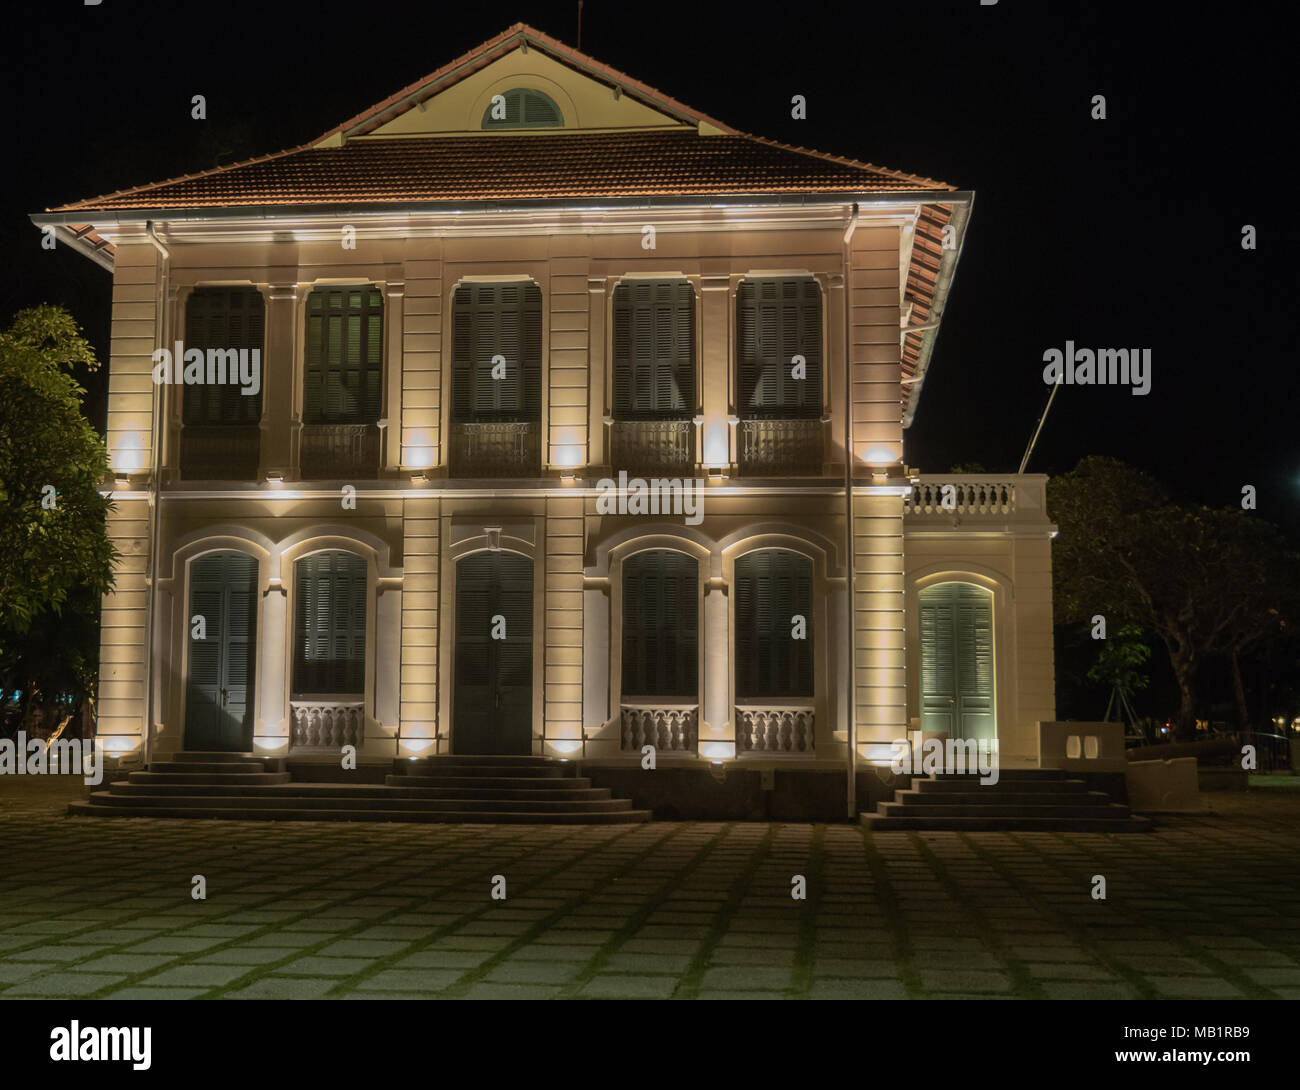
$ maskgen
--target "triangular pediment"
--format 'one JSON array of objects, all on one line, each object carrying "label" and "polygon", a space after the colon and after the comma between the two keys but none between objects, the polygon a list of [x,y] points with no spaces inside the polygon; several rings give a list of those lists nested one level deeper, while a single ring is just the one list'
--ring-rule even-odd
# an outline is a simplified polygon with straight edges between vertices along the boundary
[{"label": "triangular pediment", "polygon": [[[496,132],[523,133],[642,131],[660,129],[691,129],[706,135],[732,131],[649,87],[521,23],[336,128],[316,142],[317,147],[339,146],[358,139],[474,135]],[[528,102],[543,106],[543,123],[520,126],[500,123],[503,104],[509,101],[511,122],[515,117],[515,101],[525,91]],[[496,123],[484,126],[496,105]]]}]

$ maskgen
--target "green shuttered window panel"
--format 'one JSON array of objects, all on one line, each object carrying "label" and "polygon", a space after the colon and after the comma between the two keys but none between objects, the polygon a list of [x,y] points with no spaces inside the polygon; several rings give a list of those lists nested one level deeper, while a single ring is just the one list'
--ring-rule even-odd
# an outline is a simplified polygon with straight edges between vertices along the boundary
[{"label": "green shuttered window panel", "polygon": [[671,550],[653,550],[633,555],[623,566],[622,667],[622,690],[624,698],[650,696],[698,700],[698,631],[699,627],[698,564],[694,557]]},{"label": "green shuttered window panel", "polygon": [[377,287],[369,285],[356,287],[318,288],[309,295],[307,307],[306,356],[304,399],[304,423],[309,425],[332,424],[374,424],[380,416],[383,368],[383,316],[382,295]]},{"label": "green shuttered window panel", "polygon": [[[749,419],[818,419],[822,412],[822,298],[817,280],[804,278],[746,279],[740,283],[737,294],[738,377],[740,416]],[[793,377],[793,357],[800,354],[805,358],[806,376],[801,379]]]},{"label": "green shuttered window panel", "polygon": [[494,116],[491,102],[486,109],[482,121],[482,129],[548,128],[563,127],[563,114],[552,98],[543,92],[528,88],[516,88],[504,92],[504,118]]},{"label": "green shuttered window panel", "polygon": [[[253,287],[201,287],[192,292],[186,302],[185,348],[203,350],[206,362],[208,350],[249,352],[249,359],[255,348],[264,359],[265,322],[265,304],[261,293]],[[228,362],[225,384],[186,385],[182,396],[183,420],[186,425],[254,425],[261,420],[261,391],[254,395],[243,395],[238,380],[237,362],[233,376]],[[183,368],[183,361],[173,361],[175,367]]]},{"label": "green shuttered window panel", "polygon": [[614,418],[620,420],[682,420],[694,417],[696,404],[695,349],[695,296],[690,282],[682,280],[621,281],[613,292],[613,340]]},{"label": "green shuttered window panel", "polygon": [[[453,299],[452,419],[456,422],[538,422],[541,414],[542,331],[542,301],[540,288],[531,281],[459,284]],[[505,378],[493,378],[493,357],[499,355],[505,358]]]},{"label": "green shuttered window panel", "polygon": [[[810,697],[814,696],[813,659],[812,565],[809,559],[787,550],[771,549],[746,554],[735,563],[735,632],[736,694],[738,698],[777,698]],[[795,615],[804,617],[804,640],[793,639]]]},{"label": "green shuttered window panel", "polygon": [[363,694],[365,689],[366,605],[366,563],[361,557],[342,551],[326,551],[300,559],[295,566],[295,655],[293,691],[298,694]]}]

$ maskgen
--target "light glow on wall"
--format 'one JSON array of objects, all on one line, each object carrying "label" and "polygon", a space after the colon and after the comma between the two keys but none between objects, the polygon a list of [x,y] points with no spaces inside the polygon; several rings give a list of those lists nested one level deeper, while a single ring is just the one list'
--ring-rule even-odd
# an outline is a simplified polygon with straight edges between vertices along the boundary
[{"label": "light glow on wall", "polygon": [[732,759],[735,755],[735,746],[733,742],[700,742],[699,747],[700,756],[714,760]]},{"label": "light glow on wall", "polygon": [[860,456],[862,461],[872,466],[888,466],[898,463],[902,457],[893,446],[875,444],[864,448]]},{"label": "light glow on wall", "polygon": [[407,468],[416,469],[425,469],[431,467],[433,463],[433,454],[432,447],[427,445],[413,445],[405,448],[404,463]]},{"label": "light glow on wall", "polygon": [[547,744],[558,753],[566,755],[578,752],[581,748],[581,742],[578,740],[553,740]]},{"label": "light glow on wall", "polygon": [[725,427],[714,426],[706,429],[704,445],[704,459],[705,465],[711,468],[716,467],[726,467],[729,462],[730,451],[728,431]]},{"label": "light glow on wall", "polygon": [[144,447],[138,435],[129,434],[123,437],[117,448],[112,461],[112,467],[115,472],[125,474],[140,472],[144,467]]},{"label": "light glow on wall", "polygon": [[554,466],[563,469],[573,469],[582,465],[584,455],[582,446],[578,444],[553,444],[551,461]]},{"label": "light glow on wall", "polygon": [[401,741],[401,748],[405,754],[416,755],[426,752],[433,744],[435,740],[430,738],[406,738]]}]

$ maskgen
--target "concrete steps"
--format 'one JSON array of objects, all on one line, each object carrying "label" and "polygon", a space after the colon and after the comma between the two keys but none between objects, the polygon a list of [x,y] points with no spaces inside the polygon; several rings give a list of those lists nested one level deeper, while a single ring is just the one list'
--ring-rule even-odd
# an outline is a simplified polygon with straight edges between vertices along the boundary
[{"label": "concrete steps", "polygon": [[68,813],[78,816],[203,818],[245,820],[376,821],[562,824],[648,822],[651,813],[633,809],[630,800],[613,798],[608,788],[593,788],[588,779],[571,775],[572,766],[543,757],[443,757],[394,762],[395,772],[382,784],[294,783],[281,758],[256,758],[249,754],[177,753],[92,794],[88,801],[71,804]]},{"label": "concrete steps", "polygon": [[1151,820],[1133,815],[1129,807],[1113,802],[1107,793],[1090,789],[1085,781],[1068,778],[1066,773],[1048,770],[1018,770],[1001,773],[997,784],[981,784],[977,775],[949,775],[913,780],[913,788],[897,790],[893,801],[879,803],[875,813],[861,813],[861,823],[876,831],[1052,831],[1075,832],[1135,832],[1151,830]]}]

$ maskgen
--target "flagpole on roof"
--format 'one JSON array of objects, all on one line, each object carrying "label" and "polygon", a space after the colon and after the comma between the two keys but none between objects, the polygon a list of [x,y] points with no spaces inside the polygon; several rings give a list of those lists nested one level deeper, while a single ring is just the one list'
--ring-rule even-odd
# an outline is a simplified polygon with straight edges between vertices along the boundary
[{"label": "flagpole on roof", "polygon": [[1046,406],[1038,421],[1037,426],[1026,449],[1016,475],[1022,475],[1025,471],[1057,392],[1062,384],[1058,383],[1054,384]]}]

